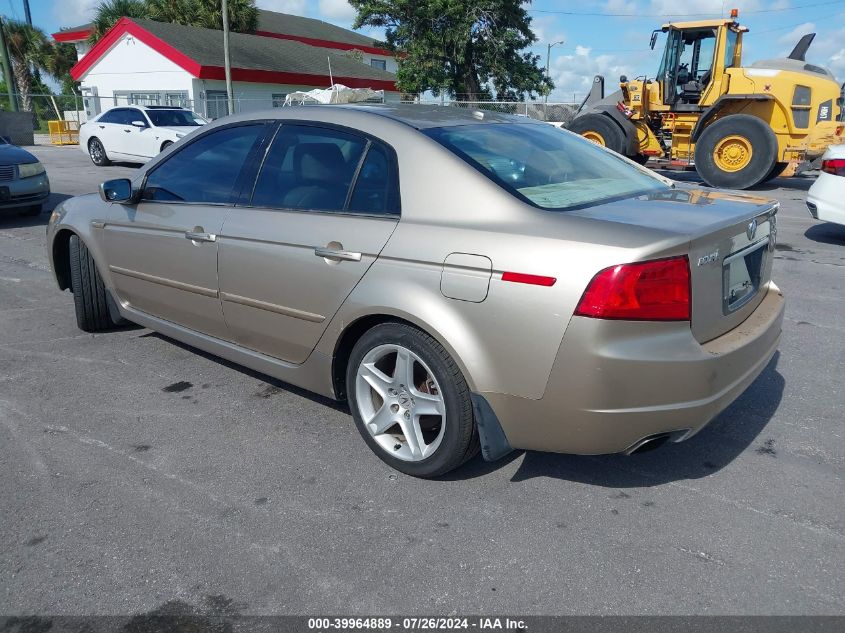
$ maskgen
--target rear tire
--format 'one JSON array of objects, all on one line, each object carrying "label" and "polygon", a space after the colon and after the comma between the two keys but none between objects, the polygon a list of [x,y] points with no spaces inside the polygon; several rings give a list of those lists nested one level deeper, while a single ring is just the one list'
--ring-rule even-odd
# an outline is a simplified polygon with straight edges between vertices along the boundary
[{"label": "rear tire", "polygon": [[637,154],[628,158],[632,160],[640,165],[644,165],[648,162],[650,157],[644,154]]},{"label": "rear tire", "polygon": [[699,174],[709,186],[733,189],[746,189],[759,184],[771,173],[776,164],[777,140],[771,128],[759,118],[749,115],[728,115],[718,120],[706,128],[697,141],[695,147],[695,164]]},{"label": "rear tire", "polygon": [[110,315],[106,290],[94,260],[87,247],[78,236],[72,235],[69,241],[69,252],[71,280],[71,287],[74,297],[76,319],[79,328],[87,332],[96,332],[112,329],[115,325]]},{"label": "rear tire", "polygon": [[[437,477],[458,467],[477,454],[480,448],[469,388],[459,367],[442,345],[432,337],[411,325],[400,323],[385,323],[368,330],[356,343],[351,353],[346,373],[346,387],[351,412],[357,428],[365,442],[376,455],[391,467],[411,476],[425,478]],[[402,424],[403,408],[409,408],[411,423],[434,425],[418,432],[424,449],[415,456],[407,451],[411,445],[404,433]],[[411,357],[412,384],[400,377],[409,375],[399,369],[399,350]],[[421,406],[430,406],[432,400],[439,400],[443,415],[416,416]],[[383,398],[375,394],[399,388],[395,397],[388,395]],[[373,366],[383,373],[375,379],[378,389],[373,386]],[[383,430],[376,432],[369,429],[381,424]],[[364,421],[364,414],[370,422],[369,426]],[[407,405],[409,395],[411,404]]]},{"label": "rear tire", "polygon": [[88,142],[89,156],[94,164],[101,167],[110,165],[111,164],[102,141],[96,137],[92,137]]},{"label": "rear tire", "polygon": [[571,131],[580,134],[589,140],[624,155],[625,137],[623,131],[610,117],[601,114],[591,113],[576,118],[567,128]]}]

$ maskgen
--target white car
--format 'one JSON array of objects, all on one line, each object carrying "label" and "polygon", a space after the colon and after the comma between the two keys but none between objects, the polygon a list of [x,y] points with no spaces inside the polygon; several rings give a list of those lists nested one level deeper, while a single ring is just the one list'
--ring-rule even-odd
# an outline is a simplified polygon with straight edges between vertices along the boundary
[{"label": "white car", "polygon": [[113,108],[102,113],[82,125],[79,132],[80,148],[88,154],[95,165],[104,166],[113,161],[144,163],[181,138],[207,122],[190,110],[168,106],[126,106]]},{"label": "white car", "polygon": [[818,220],[845,225],[845,144],[830,146],[822,158],[821,173],[808,192],[807,199],[807,206],[812,217]]}]

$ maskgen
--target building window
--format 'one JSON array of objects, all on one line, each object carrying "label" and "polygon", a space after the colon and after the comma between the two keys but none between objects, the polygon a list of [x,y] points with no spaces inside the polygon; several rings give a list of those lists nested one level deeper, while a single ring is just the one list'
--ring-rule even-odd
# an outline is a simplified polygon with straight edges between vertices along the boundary
[{"label": "building window", "polygon": [[185,91],[180,91],[176,92],[166,92],[164,96],[164,105],[184,108],[188,106],[188,93]]},{"label": "building window", "polygon": [[129,94],[129,104],[138,105],[159,105],[160,101],[160,94],[156,92],[133,92]]},{"label": "building window", "polygon": [[272,108],[279,108],[284,106],[287,95],[287,93],[272,93]]},{"label": "building window", "polygon": [[371,67],[376,68],[382,70],[386,70],[386,60],[371,58],[370,63]]}]

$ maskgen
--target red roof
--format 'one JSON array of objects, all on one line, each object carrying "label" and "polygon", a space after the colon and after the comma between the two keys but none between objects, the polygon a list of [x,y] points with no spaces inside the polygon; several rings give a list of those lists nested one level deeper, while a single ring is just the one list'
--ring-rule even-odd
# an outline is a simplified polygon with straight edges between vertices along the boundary
[{"label": "red roof", "polygon": [[[336,55],[331,67],[336,68],[331,80],[327,74],[309,72],[314,68],[322,68],[324,56],[320,49],[295,40],[272,43],[265,38],[252,35],[232,33],[232,79],[236,81],[314,86],[328,86],[332,81],[355,88],[360,87],[397,91],[392,75],[341,55]],[[145,20],[134,20],[124,17],[119,20],[70,71],[72,77],[78,81],[125,35],[131,35],[195,77],[203,79],[224,79],[225,73],[222,63],[222,47],[217,41],[217,31]]]}]

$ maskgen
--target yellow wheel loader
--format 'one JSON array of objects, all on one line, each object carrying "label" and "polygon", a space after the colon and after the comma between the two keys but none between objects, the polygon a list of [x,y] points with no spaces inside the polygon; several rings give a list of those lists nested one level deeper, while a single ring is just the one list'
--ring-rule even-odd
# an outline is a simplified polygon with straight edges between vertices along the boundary
[{"label": "yellow wheel loader", "polygon": [[844,85],[840,87],[829,70],[805,62],[805,54],[815,34],[805,35],[787,58],[768,60],[742,67],[742,36],[749,30],[737,22],[738,11],[732,10],[731,18],[666,24],[652,33],[650,44],[653,49],[660,31],[668,35],[659,71],[653,79],[642,77],[630,81],[624,76],[620,78],[620,90],[605,98],[603,77],[596,76],[592,90],[567,128],[643,164],[650,158],[667,158],[675,165],[694,165],[702,179],[712,186],[744,190],[780,175],[792,175],[800,161],[812,160],[842,138]]}]

